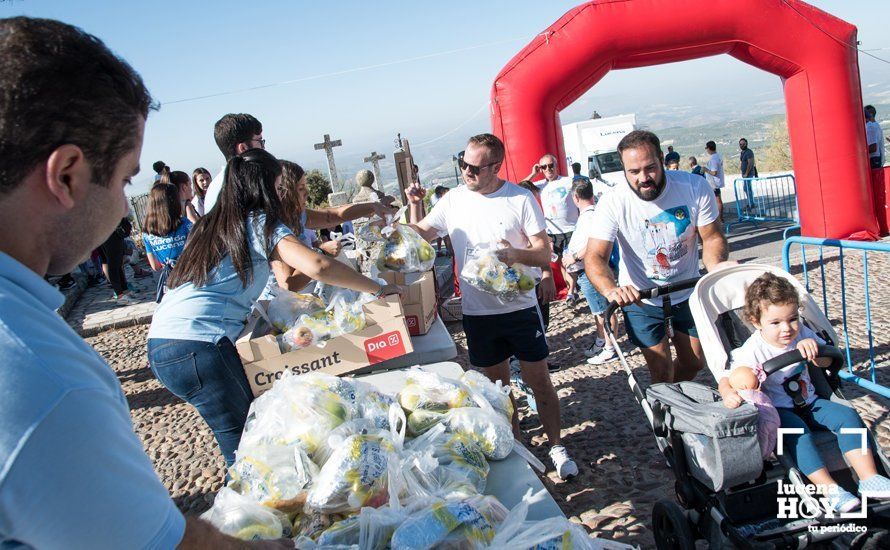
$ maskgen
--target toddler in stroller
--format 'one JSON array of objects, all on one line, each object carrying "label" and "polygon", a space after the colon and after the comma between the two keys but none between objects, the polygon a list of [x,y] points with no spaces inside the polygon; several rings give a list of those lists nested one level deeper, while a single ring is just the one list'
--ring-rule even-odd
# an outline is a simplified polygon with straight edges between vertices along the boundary
[{"label": "toddler in stroller", "polygon": [[[877,472],[871,440],[867,439],[867,449],[862,453],[860,431],[848,433],[849,429],[865,429],[864,425],[856,412],[847,406],[818,396],[805,364],[793,364],[777,370],[762,383],[762,390],[770,399],[778,412],[782,427],[799,429],[799,433],[785,433],[784,449],[794,460],[803,474],[827,496],[829,505],[837,512],[847,512],[861,507],[860,499],[837,484],[820,458],[812,431],[827,430],[836,434],[838,446],[859,479],[859,492],[875,499],[890,499],[890,480]],[[757,367],[789,351],[797,349],[804,358],[823,368],[830,366],[831,359],[817,356],[818,346],[826,343],[811,329],[801,323],[799,315],[800,301],[796,288],[785,278],[766,271],[746,289],[743,314],[747,321],[757,329],[742,346],[732,351],[730,359],[730,373],[742,367]],[[743,399],[730,383],[728,374],[719,380],[719,391],[727,408],[737,408]]]},{"label": "toddler in stroller", "polygon": [[[882,547],[890,537],[885,527],[890,524],[890,501],[875,499],[890,473],[890,462],[868,429],[863,431],[871,452],[861,456],[862,422],[841,391],[840,371],[844,366],[844,354],[832,344],[839,341],[832,325],[804,287],[792,276],[778,268],[755,264],[741,264],[709,273],[695,282],[689,304],[708,367],[721,391],[693,382],[653,384],[641,392],[630,368],[622,361],[635,395],[651,422],[659,449],[664,453],[675,477],[677,503],[665,498],[655,503],[652,514],[653,530],[658,548],[694,548],[696,539],[705,539],[714,549],[729,544],[741,548],[800,548],[815,544],[828,544],[833,548]],[[764,462],[760,430],[765,424],[753,399],[742,401],[725,378],[743,366],[763,369],[761,405],[783,407],[782,430],[775,455]],[[746,291],[765,273],[786,281],[793,290],[783,300],[769,295],[755,302],[759,308],[754,315],[745,315]],[[830,499],[812,494],[816,483],[843,488],[850,497]],[[790,305],[788,318],[773,320],[769,305]],[[855,507],[855,492],[867,494],[863,508],[839,514],[837,508]],[[861,429],[852,442],[846,433],[833,434],[845,425]],[[661,296],[688,286],[686,281],[656,290]],[[811,359],[829,358],[829,368],[819,368]],[[761,342],[767,347],[765,355],[757,355]],[[758,385],[750,380],[743,386],[749,390]],[[790,427],[802,434],[783,433]],[[815,448],[819,456],[804,456]],[[855,445],[855,453],[844,453]]]}]

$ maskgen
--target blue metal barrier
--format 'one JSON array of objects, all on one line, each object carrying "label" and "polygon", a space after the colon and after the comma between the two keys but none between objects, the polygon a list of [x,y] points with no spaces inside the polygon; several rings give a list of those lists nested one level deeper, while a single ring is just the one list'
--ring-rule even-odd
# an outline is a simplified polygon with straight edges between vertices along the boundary
[{"label": "blue metal barrier", "polygon": [[[790,272],[790,264],[789,253],[793,245],[798,244],[801,248],[804,283],[807,291],[811,293],[810,275],[807,263],[806,246],[818,247],[823,311],[827,317],[829,313],[828,291],[825,274],[825,247],[837,249],[840,274],[841,318],[843,333],[843,347],[845,351],[848,370],[838,373],[842,378],[865,388],[890,400],[890,389],[877,383],[872,321],[868,259],[869,252],[890,253],[890,243],[849,241],[796,236],[786,238],[783,248],[783,268]],[[863,252],[862,261],[864,285],[865,326],[868,342],[868,366],[870,380],[851,373],[854,367],[851,355],[848,325],[846,269],[844,258],[844,250],[857,250]]]},{"label": "blue metal barrier", "polygon": [[737,221],[726,225],[726,234],[728,235],[733,226],[746,223],[756,224],[760,222],[783,222],[794,223],[798,222],[798,215],[796,193],[796,183],[793,174],[783,174],[773,176],[754,178],[735,178],[733,185],[737,217]]}]

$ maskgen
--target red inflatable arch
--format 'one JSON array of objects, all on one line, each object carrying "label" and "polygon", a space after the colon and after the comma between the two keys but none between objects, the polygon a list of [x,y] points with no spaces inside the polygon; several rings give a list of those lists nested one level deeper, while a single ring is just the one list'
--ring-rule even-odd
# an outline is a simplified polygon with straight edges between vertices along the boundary
[{"label": "red inflatable arch", "polygon": [[689,0],[665,10],[664,0],[599,0],[572,9],[532,41],[505,66],[494,81],[491,98],[493,131],[505,142],[507,154],[500,176],[513,181],[525,176],[544,152],[556,153],[562,172],[567,174],[559,114],[612,69],[626,69],[725,54],[782,77],[803,234],[817,237],[875,239],[878,229],[871,198],[857,54],[855,27],[798,0]]}]

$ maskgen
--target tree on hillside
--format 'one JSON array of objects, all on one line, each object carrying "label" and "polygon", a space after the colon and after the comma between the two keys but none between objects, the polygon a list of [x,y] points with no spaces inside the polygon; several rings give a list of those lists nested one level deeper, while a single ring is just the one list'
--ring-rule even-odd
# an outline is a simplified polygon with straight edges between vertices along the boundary
[{"label": "tree on hillside", "polygon": [[309,207],[321,207],[327,205],[328,195],[332,193],[332,189],[328,179],[318,168],[310,171],[306,174],[308,191],[308,197],[307,202]]},{"label": "tree on hillside", "polygon": [[762,156],[762,161],[758,160],[758,172],[762,173],[767,172],[784,172],[792,170],[792,165],[790,144],[787,125],[787,121],[784,117],[773,124],[767,142],[768,144]]}]

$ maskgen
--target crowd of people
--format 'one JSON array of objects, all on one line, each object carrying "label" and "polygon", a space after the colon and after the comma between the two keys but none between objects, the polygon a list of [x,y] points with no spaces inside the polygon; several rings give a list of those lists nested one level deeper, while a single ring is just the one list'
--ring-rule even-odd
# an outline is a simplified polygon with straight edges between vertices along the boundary
[{"label": "crowd of people", "polygon": [[[126,296],[126,282],[114,261],[127,234],[125,187],[137,172],[146,118],[155,105],[139,74],[95,37],[60,22],[19,17],[0,21],[0,85],[20,93],[0,95],[0,300],[0,378],[5,392],[0,407],[0,538],[4,545],[126,547],[236,548],[245,546],[198,519],[183,517],[160,482],[133,429],[127,403],[115,373],[55,312],[62,296],[43,280],[43,275],[68,273],[97,247],[109,262],[108,277],[118,297]],[[447,236],[459,274],[469,251],[495,242],[499,261],[541,269],[539,288],[507,302],[467,284],[462,286],[463,322],[470,364],[494,381],[510,385],[510,360],[515,360],[536,401],[554,469],[562,480],[578,475],[580,469],[563,443],[559,399],[550,376],[546,305],[555,298],[557,276],[566,282],[570,296],[584,295],[595,318],[596,336],[585,349],[594,365],[614,359],[618,352],[605,336],[602,312],[610,301],[624,307],[626,334],[641,350],[653,383],[691,380],[705,363],[685,292],[673,296],[671,311],[640,296],[640,288],[699,276],[699,255],[708,272],[731,266],[720,217],[723,162],[713,141],[705,145],[710,157],[701,175],[666,168],[680,161],[671,146],[665,156],[659,138],[650,131],[632,131],[617,145],[628,184],[610,187],[581,175],[578,164],[572,177],[560,175],[557,156],[544,151],[524,182],[515,185],[497,176],[505,159],[504,143],[491,133],[472,136],[458,161],[464,185],[436,195],[435,205],[424,213],[424,190],[416,180],[408,191],[408,224],[429,242]],[[340,253],[336,243],[323,249],[307,230],[329,229],[359,218],[393,214],[389,200],[328,208],[309,208],[304,169],[267,151],[261,122],[249,114],[226,114],[212,129],[225,164],[215,176],[202,167],[189,174],[156,162],[143,239],[151,268],[162,273],[157,306],[148,334],[147,351],[151,371],[166,388],[195,408],[213,432],[227,466],[232,464],[253,396],[234,343],[254,302],[271,284],[298,291],[317,281],[381,297],[404,289],[372,280],[331,257]],[[772,316],[786,315],[777,322],[796,326],[788,311],[771,308],[794,302],[790,296],[770,301],[770,293],[751,310],[752,323],[773,326]],[[797,347],[814,359],[810,342],[794,328],[776,340],[765,326],[761,331],[767,344]],[[890,482],[861,461],[860,480],[890,497]],[[807,461],[810,443],[803,437],[791,445],[820,481],[818,460]],[[753,154],[740,139],[743,176],[757,175]],[[255,541],[252,547],[293,547],[293,541]],[[737,394],[720,382],[727,406],[737,405]],[[816,401],[807,405],[828,417],[840,416]],[[785,415],[781,422],[812,428],[812,424]],[[666,334],[666,315],[673,319],[673,336]],[[514,414],[513,429],[519,438],[518,417]],[[739,365],[753,359],[740,354]]]}]

